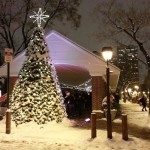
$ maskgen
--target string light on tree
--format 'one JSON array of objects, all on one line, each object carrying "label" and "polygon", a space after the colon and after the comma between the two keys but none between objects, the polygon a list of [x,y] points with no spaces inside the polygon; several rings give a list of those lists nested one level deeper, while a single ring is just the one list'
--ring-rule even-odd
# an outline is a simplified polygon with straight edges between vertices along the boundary
[{"label": "string light on tree", "polygon": [[36,15],[36,20],[39,26],[35,28],[31,37],[31,39],[26,50],[26,56],[27,56],[19,73],[19,77],[14,87],[12,94],[11,101],[12,119],[16,124],[17,125],[29,122],[35,122],[38,124],[44,124],[51,121],[55,120],[57,122],[61,122],[62,120],[66,115],[65,108],[62,102],[63,102],[63,98],[60,87],[57,77],[56,73],[55,68],[49,55],[47,45],[44,39],[44,32],[42,27],[41,26],[41,21],[44,20],[40,17],[44,14],[39,11]]}]

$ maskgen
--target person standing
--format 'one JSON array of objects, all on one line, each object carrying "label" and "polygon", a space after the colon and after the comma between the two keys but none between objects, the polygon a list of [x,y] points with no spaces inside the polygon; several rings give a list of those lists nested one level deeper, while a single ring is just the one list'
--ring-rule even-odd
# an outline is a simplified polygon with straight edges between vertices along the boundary
[{"label": "person standing", "polygon": [[[110,108],[112,109],[115,103],[115,99],[113,95],[111,93],[110,98]],[[107,109],[107,96],[103,99],[102,104],[102,109]]]},{"label": "person standing", "polygon": [[82,93],[79,93],[77,98],[77,102],[78,106],[77,104],[78,108],[78,113],[79,117],[81,117],[83,113],[84,109],[85,99]]},{"label": "person standing", "polygon": [[114,96],[115,100],[115,102],[119,104],[120,98],[119,94],[117,92]]},{"label": "person standing", "polygon": [[147,100],[145,96],[143,95],[141,99],[140,100],[141,103],[143,108],[142,109],[143,112],[145,108],[145,111],[147,111],[146,106],[147,103],[146,102]]},{"label": "person standing", "polygon": [[67,111],[68,118],[72,118],[74,116],[75,112],[75,101],[73,96],[69,91],[65,91],[65,95],[66,93],[64,102],[66,109],[66,113]]}]

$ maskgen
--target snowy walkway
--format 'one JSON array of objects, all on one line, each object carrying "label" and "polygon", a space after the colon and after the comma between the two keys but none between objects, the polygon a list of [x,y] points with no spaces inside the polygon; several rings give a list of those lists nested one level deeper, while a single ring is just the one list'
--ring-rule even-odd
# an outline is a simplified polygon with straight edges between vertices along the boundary
[{"label": "snowy walkway", "polygon": [[[131,137],[143,138],[141,139],[149,140],[150,142],[150,118],[148,116],[148,111],[141,111],[142,108],[141,107],[139,104],[136,104],[128,102],[126,103],[120,102],[122,111],[122,114],[127,114],[128,128],[129,139]],[[121,115],[119,118],[115,119],[112,123],[112,128],[113,132],[122,133],[121,128],[122,130],[122,124]],[[103,119],[98,120],[97,124],[97,128],[99,129],[106,130],[106,120],[105,118]]]},{"label": "snowy walkway", "polygon": [[[144,111],[143,113],[142,108],[139,104],[137,104],[129,102],[123,103],[122,101],[121,103],[122,113],[128,114],[127,115],[128,120],[129,134],[135,137],[141,138],[145,139],[150,140],[150,118],[148,116],[148,111]],[[147,110],[149,110],[148,107]]]},{"label": "snowy walkway", "polygon": [[129,136],[129,140],[127,141],[122,140],[121,129],[121,118],[115,119],[113,122],[113,139],[107,139],[106,124],[106,118],[98,120],[97,124],[99,129],[97,131],[97,136],[95,139],[91,139],[90,123],[84,124],[77,124],[73,119],[72,121],[66,120],[61,124],[57,124],[53,122],[43,126],[39,126],[33,123],[25,124],[21,125],[17,127],[12,123],[12,131],[10,135],[5,134],[5,120],[0,121],[0,150],[79,150],[102,150],[100,149],[107,150],[150,150],[150,123],[148,119],[148,112],[141,112],[141,108],[138,104],[134,104],[127,102],[129,103],[120,103],[123,110],[128,116]]}]

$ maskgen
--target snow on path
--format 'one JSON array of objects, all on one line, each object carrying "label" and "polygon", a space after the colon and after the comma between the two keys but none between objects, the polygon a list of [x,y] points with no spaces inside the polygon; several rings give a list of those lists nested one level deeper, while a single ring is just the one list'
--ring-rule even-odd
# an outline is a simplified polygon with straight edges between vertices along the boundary
[{"label": "snow on path", "polygon": [[12,132],[9,136],[1,131],[0,132],[1,136],[0,137],[1,144],[0,145],[0,150],[13,150],[11,149],[20,150],[79,150],[77,149],[84,150],[96,150],[100,149],[109,150],[113,149],[114,150],[129,150],[134,148],[134,150],[142,150],[144,145],[144,150],[148,150],[150,145],[148,141],[147,141],[132,137],[127,141],[122,140],[120,134],[114,132],[113,135],[113,139],[111,140],[107,139],[106,135],[107,135],[106,131],[100,130],[98,130],[97,134],[97,138],[93,139],[90,138],[90,130],[86,129],[82,129],[75,127],[71,126],[67,126],[66,123],[61,125],[54,123],[49,124],[43,127],[37,126],[32,123],[27,124],[29,125],[22,125],[16,129],[14,125],[12,128]]},{"label": "snow on path", "polygon": [[[107,150],[150,150],[150,138],[149,129],[147,125],[147,112],[141,112],[140,106],[133,104],[128,103],[126,104],[121,104],[124,112],[128,114],[128,122],[132,125],[129,129],[129,140],[127,141],[122,140],[122,135],[116,130],[113,131],[113,139],[107,139],[107,134],[105,125],[103,128],[97,130],[97,138],[93,139],[90,138],[91,133],[90,129],[86,128],[80,128],[74,121],[64,120],[63,124],[59,124],[52,122],[46,125],[37,125],[33,123],[24,124],[17,127],[12,123],[12,130],[11,134],[5,134],[5,118],[0,123],[0,150],[79,150],[102,150],[100,149]],[[146,129],[145,134],[145,138],[139,136],[140,132],[137,134],[138,130],[142,130],[142,128]],[[117,123],[120,124],[120,119],[116,119],[113,123]],[[100,121],[106,121],[104,119]],[[146,137],[149,134],[149,138]],[[117,127],[120,128],[120,125]]]},{"label": "snow on path", "polygon": [[129,102],[125,103],[121,102],[122,112],[122,113],[126,113],[127,115],[129,124],[134,124],[140,127],[146,128],[150,128],[150,118],[148,117],[148,113],[149,109],[147,107],[147,111],[142,111],[142,107],[138,104],[132,103],[128,101]]}]

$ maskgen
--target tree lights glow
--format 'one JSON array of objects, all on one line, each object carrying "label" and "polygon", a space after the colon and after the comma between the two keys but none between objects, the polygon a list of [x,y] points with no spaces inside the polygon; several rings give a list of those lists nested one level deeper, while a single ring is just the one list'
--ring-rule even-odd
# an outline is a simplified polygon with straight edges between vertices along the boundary
[{"label": "tree lights glow", "polygon": [[16,124],[17,125],[24,123],[30,122],[32,121],[37,123],[38,124],[44,124],[51,121],[56,120],[56,122],[61,122],[62,120],[66,115],[64,105],[62,104],[63,100],[63,98],[57,78],[54,66],[48,54],[48,49],[43,36],[44,35],[43,30],[41,27],[37,27],[34,31],[28,46],[26,55],[27,55],[26,59],[21,69],[19,74],[19,78],[16,83],[13,90],[11,99],[11,103],[12,119]]}]

